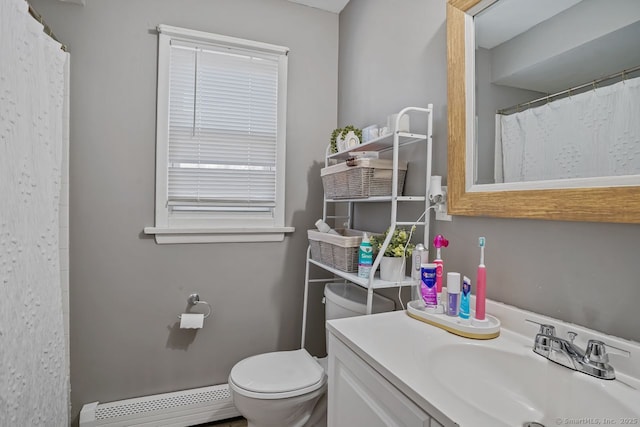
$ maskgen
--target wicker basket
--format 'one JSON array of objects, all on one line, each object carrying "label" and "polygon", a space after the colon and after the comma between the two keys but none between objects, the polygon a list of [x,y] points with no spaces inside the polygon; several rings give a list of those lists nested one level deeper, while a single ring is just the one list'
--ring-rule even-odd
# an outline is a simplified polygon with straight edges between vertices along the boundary
[{"label": "wicker basket", "polygon": [[[358,159],[354,161],[326,167],[320,170],[326,197],[330,199],[353,198],[364,198],[376,196],[390,196],[392,192],[392,160]],[[407,167],[407,162],[400,162],[398,166],[398,195],[402,195]]]},{"label": "wicker basket", "polygon": [[311,251],[311,258],[328,266],[347,272],[358,272],[358,252],[364,232],[350,229],[338,229],[339,235],[325,233],[314,230],[307,230]]}]

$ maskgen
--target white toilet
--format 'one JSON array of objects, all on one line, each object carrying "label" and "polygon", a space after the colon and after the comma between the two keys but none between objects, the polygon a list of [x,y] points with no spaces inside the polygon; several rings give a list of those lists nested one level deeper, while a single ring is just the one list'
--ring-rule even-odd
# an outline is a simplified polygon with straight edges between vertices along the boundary
[{"label": "white toilet", "polygon": [[[239,362],[232,368],[228,381],[234,403],[239,412],[248,420],[248,427],[319,427],[326,426],[326,391],[327,387],[326,360],[314,358],[304,349],[298,350],[273,352],[249,357]],[[326,320],[364,315],[366,311],[367,290],[353,284],[337,283],[330,283],[325,286],[324,294],[326,298],[325,315]],[[373,312],[394,311],[394,301],[374,293]]]}]

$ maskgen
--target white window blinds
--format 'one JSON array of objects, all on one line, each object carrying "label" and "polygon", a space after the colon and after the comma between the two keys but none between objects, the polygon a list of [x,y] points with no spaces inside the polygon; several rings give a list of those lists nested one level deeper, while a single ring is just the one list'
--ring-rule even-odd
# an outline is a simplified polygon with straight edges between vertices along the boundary
[{"label": "white window blinds", "polygon": [[278,55],[223,46],[201,45],[172,40],[170,48],[168,156],[167,199],[170,210],[217,211],[258,211],[271,212],[276,204],[276,167],[278,111]]}]

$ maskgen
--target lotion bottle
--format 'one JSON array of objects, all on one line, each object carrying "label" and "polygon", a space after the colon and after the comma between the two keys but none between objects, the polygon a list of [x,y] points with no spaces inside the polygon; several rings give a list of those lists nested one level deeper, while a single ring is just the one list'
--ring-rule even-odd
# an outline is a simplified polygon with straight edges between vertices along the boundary
[{"label": "lotion bottle", "polygon": [[364,232],[363,238],[361,244],[359,248],[358,257],[358,277],[364,278],[368,278],[370,274],[373,262],[373,248],[370,242],[368,234]]}]

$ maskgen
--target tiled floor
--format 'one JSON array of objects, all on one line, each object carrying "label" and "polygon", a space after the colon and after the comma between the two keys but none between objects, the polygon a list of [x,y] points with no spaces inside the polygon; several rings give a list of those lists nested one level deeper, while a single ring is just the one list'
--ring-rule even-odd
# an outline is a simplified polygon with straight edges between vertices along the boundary
[{"label": "tiled floor", "polygon": [[214,427],[212,426],[219,427],[247,427],[247,420],[242,417],[235,418],[216,422],[198,425],[197,427]]}]

